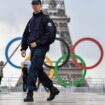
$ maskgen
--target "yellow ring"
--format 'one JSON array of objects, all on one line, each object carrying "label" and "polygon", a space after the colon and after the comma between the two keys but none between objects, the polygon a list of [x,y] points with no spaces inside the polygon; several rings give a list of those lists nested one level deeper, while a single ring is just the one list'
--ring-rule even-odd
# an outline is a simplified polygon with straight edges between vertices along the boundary
[{"label": "yellow ring", "polygon": [[[50,79],[52,79],[54,75],[54,69],[50,69],[49,76]],[[50,58],[46,56],[45,58],[48,62],[50,65],[51,66],[53,66],[53,63]],[[30,59],[30,55],[27,57],[26,57],[25,61],[29,61]],[[23,65],[22,63],[22,67],[23,69]]]}]

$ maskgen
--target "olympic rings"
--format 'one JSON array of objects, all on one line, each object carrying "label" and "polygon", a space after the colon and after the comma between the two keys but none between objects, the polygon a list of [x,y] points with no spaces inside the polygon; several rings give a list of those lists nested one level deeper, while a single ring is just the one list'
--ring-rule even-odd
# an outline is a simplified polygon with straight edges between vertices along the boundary
[{"label": "olympic rings", "polygon": [[76,53],[75,52],[75,49],[78,44],[84,41],[92,41],[93,42],[99,47],[101,54],[100,58],[98,62],[92,66],[88,67],[80,65],[75,58],[72,58],[72,59],[76,66],[77,66],[82,69],[92,69],[99,65],[101,62],[103,58],[104,54],[104,53],[103,49],[101,45],[96,39],[90,38],[83,38],[79,40],[73,45],[72,50],[72,54]]},{"label": "olympic rings", "polygon": [[[72,86],[72,85],[76,86],[80,84],[83,80],[85,77],[87,72],[86,69],[85,69],[83,74],[81,78],[79,80],[72,82],[74,83],[68,82],[67,82],[61,79],[60,75],[58,73],[58,65],[61,61],[63,59],[67,57],[67,55],[64,55],[60,58],[59,59],[56,64],[55,67],[54,72],[56,77],[61,85],[64,85],[65,87],[68,86]],[[83,59],[80,57],[74,54],[71,54],[70,57],[74,57],[80,60],[83,66],[87,66],[86,65]]]},{"label": "olympic rings", "polygon": [[[52,79],[54,75],[54,69],[50,69],[49,76],[50,79]],[[51,61],[49,57],[46,56],[45,58],[51,66],[53,66],[53,62]],[[30,59],[30,54],[25,60],[25,61],[29,61]]]},{"label": "olympic rings", "polygon": [[[23,39],[21,37],[17,37],[17,38],[12,39],[8,44],[5,51],[5,56],[9,64],[15,68],[20,69],[21,69],[21,66],[18,66],[14,64],[10,61],[8,53],[9,49],[13,42],[14,43],[16,41]],[[63,39],[57,38],[55,39],[58,40],[62,42],[66,45],[67,49],[67,53],[68,55],[64,62],[62,62],[64,63],[60,65],[59,68],[63,66],[67,63],[69,59],[70,49],[68,45]],[[56,68],[53,66],[51,66],[47,65],[44,61],[44,65],[49,68],[52,69]]]},{"label": "olympic rings", "polygon": [[20,69],[21,69],[21,66],[18,66],[14,64],[10,61],[8,53],[9,49],[12,44],[13,43],[18,40],[19,40],[23,39],[21,37],[17,37],[17,38],[12,39],[8,44],[5,51],[5,56],[7,60],[8,63],[15,68]]},{"label": "olympic rings", "polygon": [[[65,44],[65,46],[67,49],[67,56],[62,64],[57,67],[60,68],[62,67],[68,62],[70,54],[70,50],[69,46],[64,40],[60,38],[57,38],[55,39]],[[54,69],[55,67],[56,66],[51,66],[47,65],[44,61],[44,64],[46,67]]]},{"label": "olympic rings", "polygon": [[[73,54],[76,52],[74,51],[76,47],[80,42],[87,41],[91,41],[98,45],[99,48],[101,52],[101,55],[99,60],[95,65],[88,67],[80,65],[77,61],[76,58],[72,58],[74,62],[74,64],[78,66],[79,68],[84,69],[90,69],[94,68],[100,64],[103,58],[104,54],[104,53],[103,49],[101,45],[96,39],[90,38],[83,38],[79,40],[73,45],[72,50],[72,54]],[[8,52],[10,47],[12,44],[13,43],[18,40],[19,40],[23,39],[21,37],[17,37],[17,38],[12,39],[8,44],[5,50],[5,56],[7,60],[8,63],[12,66],[18,69],[21,69],[21,66],[18,66],[12,63],[12,61],[10,61]],[[66,45],[67,49],[67,57],[62,64],[57,67],[59,68],[65,65],[69,59],[69,56],[68,56],[70,53],[70,49],[68,45],[64,40],[57,38],[55,39],[58,40],[62,42]],[[49,68],[52,68],[53,70],[54,66],[50,66],[45,63],[44,64],[45,66]]]},{"label": "olympic rings", "polygon": [[[54,75],[54,69],[50,69],[49,78],[52,79]],[[49,57],[46,56],[45,58],[49,63],[52,67],[53,66],[53,62],[51,61]]]}]

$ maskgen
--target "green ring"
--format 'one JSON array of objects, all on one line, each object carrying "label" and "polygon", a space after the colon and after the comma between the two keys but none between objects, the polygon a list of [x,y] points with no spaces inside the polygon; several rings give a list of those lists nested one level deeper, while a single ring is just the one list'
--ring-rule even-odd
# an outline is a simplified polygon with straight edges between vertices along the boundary
[{"label": "green ring", "polygon": [[[58,72],[58,65],[61,61],[63,59],[67,57],[68,56],[64,54],[60,59],[59,57],[59,59],[56,63],[54,71],[55,75],[58,80],[58,82],[62,85],[66,87],[67,86],[76,86],[81,84],[85,77],[87,73],[86,69],[85,69],[83,74],[81,78],[71,83],[72,82],[67,82],[61,79],[61,78]],[[74,57],[80,60],[83,66],[87,66],[86,65],[83,59],[77,55],[75,54],[71,54],[70,57]]]}]

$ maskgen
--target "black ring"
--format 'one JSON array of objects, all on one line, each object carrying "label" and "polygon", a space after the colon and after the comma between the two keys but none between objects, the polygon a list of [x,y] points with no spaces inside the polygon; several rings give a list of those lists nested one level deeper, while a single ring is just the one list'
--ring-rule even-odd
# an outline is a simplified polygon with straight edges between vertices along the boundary
[{"label": "black ring", "polygon": [[[70,57],[70,51],[71,53],[69,45],[62,39],[60,38],[56,38],[56,40],[61,41],[63,44],[64,42],[65,47],[66,45],[67,51],[67,56],[63,63],[57,67],[59,68],[63,67],[68,61]],[[44,61],[44,65],[48,68],[53,69],[55,68],[55,66],[51,66],[47,65]]]}]

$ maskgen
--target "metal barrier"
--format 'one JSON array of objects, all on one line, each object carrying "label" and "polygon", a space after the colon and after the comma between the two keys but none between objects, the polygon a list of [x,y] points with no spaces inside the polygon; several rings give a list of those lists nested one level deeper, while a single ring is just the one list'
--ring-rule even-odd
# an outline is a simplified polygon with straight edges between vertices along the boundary
[{"label": "metal barrier", "polygon": [[[86,79],[86,80],[89,85],[88,87],[73,87],[75,86],[67,87],[65,89],[65,87],[58,85],[60,84],[54,84],[62,91],[77,92],[83,92],[98,93],[105,93],[105,79],[103,79],[95,78],[97,79],[93,78],[95,79]],[[17,85],[18,86],[16,86],[18,79],[17,77],[13,77],[11,78],[9,77],[7,78],[8,77],[4,78],[0,87],[0,90],[3,92],[18,92],[22,91],[22,83]],[[44,90],[42,86],[41,86],[39,90],[39,91],[43,91]]]}]

